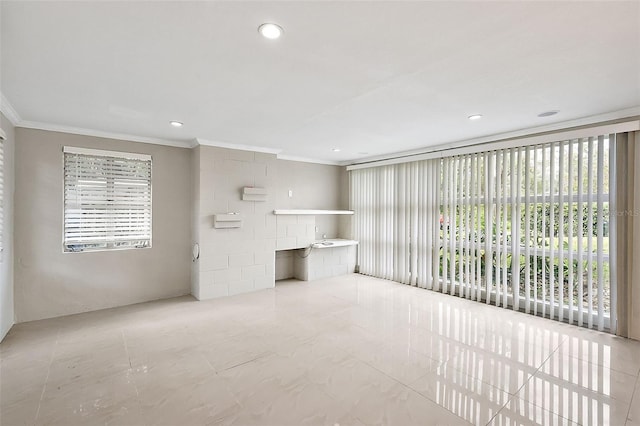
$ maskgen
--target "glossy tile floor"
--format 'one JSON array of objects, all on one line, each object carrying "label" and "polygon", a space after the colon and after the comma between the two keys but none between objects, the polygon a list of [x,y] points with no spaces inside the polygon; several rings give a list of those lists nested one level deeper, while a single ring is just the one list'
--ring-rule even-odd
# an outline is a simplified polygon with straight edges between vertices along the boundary
[{"label": "glossy tile floor", "polygon": [[311,283],[285,281],[274,289],[205,302],[186,297],[17,325],[1,345],[1,424],[114,425],[344,425],[381,424],[399,425],[518,424],[555,424],[640,425],[640,390],[636,384],[640,367],[640,343],[420,289],[355,274]]}]

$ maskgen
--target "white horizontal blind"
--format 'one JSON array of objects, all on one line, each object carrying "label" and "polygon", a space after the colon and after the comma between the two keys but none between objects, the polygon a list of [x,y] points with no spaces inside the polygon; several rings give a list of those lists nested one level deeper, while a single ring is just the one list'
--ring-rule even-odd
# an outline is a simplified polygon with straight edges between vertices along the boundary
[{"label": "white horizontal blind", "polygon": [[[351,171],[352,204],[355,236],[360,242],[359,266],[362,273],[420,286],[479,301],[603,330],[613,328],[611,292],[615,289],[609,274],[609,230],[610,226],[609,203],[610,152],[616,139],[614,134],[534,146],[516,147],[486,152]],[[385,180],[382,175],[393,177]]]},{"label": "white horizontal blind", "polygon": [[78,152],[65,148],[64,159],[64,250],[69,252],[110,249],[151,247],[152,216],[151,157],[143,158],[138,155],[134,158],[128,158],[117,153],[111,156],[103,151],[98,155],[91,155],[85,150]]}]

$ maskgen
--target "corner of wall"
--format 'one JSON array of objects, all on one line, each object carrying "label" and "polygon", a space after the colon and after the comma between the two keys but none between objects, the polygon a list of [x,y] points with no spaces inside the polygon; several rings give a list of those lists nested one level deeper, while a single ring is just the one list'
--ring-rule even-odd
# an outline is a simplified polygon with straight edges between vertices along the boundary
[{"label": "corner of wall", "polygon": [[[339,209],[348,199],[348,187],[343,187],[343,182],[348,182],[345,168],[277,159],[275,155],[249,151],[244,151],[206,146],[198,146],[199,151],[193,155],[194,184],[193,205],[194,209],[193,240],[200,244],[200,259],[195,263],[192,272],[192,292],[195,297],[202,300],[274,287],[276,275],[276,251],[306,246],[325,235],[330,238],[338,237],[340,220],[335,216],[274,216],[273,209]],[[213,225],[213,216],[218,213],[237,213],[242,219],[242,228],[228,229],[216,229]],[[267,188],[266,201],[242,201],[242,188],[248,186]],[[279,275],[289,275],[287,271],[279,271]]]},{"label": "corner of wall", "polygon": [[[15,305],[16,321],[21,322],[43,319],[185,295],[190,292],[191,244],[190,232],[191,204],[190,150],[183,148],[43,130],[16,128],[15,166],[14,263]],[[153,156],[153,244],[151,248],[136,250],[98,251],[91,253],[63,253],[61,246],[63,215],[63,146],[73,146],[92,149],[145,153]]]},{"label": "corner of wall", "polygon": [[199,254],[199,245],[200,223],[199,219],[200,205],[200,147],[199,145],[191,149],[191,236],[192,253],[191,276],[191,293],[196,299],[201,300],[200,287]]},{"label": "corner of wall", "polygon": [[[198,170],[199,180],[194,206],[197,222],[194,227],[200,248],[200,259],[195,263],[197,270],[193,284],[194,296],[201,300],[248,292],[273,287],[275,283],[276,220],[273,211],[275,207],[275,191],[276,159],[275,155],[213,147],[201,146],[196,159],[199,164],[192,166]],[[237,213],[242,219],[241,228],[219,229],[213,227],[213,215],[230,212]],[[267,189],[266,201],[243,201],[241,195],[242,187],[262,187]]]},{"label": "corner of wall", "polygon": [[14,291],[14,263],[13,237],[14,233],[13,218],[13,199],[15,176],[14,158],[15,142],[15,129],[9,120],[2,114],[0,114],[0,127],[4,131],[6,139],[3,143],[3,152],[4,156],[3,169],[4,178],[3,209],[4,214],[2,226],[3,250],[1,254],[2,258],[0,262],[0,341],[3,340],[15,322]]}]

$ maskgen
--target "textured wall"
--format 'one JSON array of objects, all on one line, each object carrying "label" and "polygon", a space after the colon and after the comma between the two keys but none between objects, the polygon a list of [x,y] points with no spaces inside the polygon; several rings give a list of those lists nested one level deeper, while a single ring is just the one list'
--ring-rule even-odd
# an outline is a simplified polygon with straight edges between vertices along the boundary
[{"label": "textured wall", "polygon": [[[275,199],[274,194],[276,159],[274,155],[212,147],[203,146],[199,148],[199,195],[198,234],[193,238],[200,243],[200,258],[198,262],[199,277],[192,287],[196,290],[193,294],[199,299],[206,299],[236,294],[272,287],[275,281],[275,248],[276,240],[275,217],[272,213],[275,208]],[[236,212],[243,219],[241,228],[225,229],[213,228],[214,214]],[[265,202],[241,201],[242,189],[246,186],[263,187],[269,189]]]},{"label": "textured wall", "polygon": [[355,271],[356,261],[356,245],[344,246],[324,248],[313,248],[304,259],[299,256],[294,257],[295,266],[294,267],[296,278],[307,281],[309,281],[352,273]]},{"label": "textured wall", "polygon": [[[18,322],[47,318],[187,294],[190,292],[190,150],[178,148],[46,131],[18,128],[16,134],[15,242],[15,305]],[[62,246],[63,221],[63,146],[70,146],[150,154],[153,160],[153,234],[152,248],[142,249],[75,253],[63,253]]]},{"label": "textured wall", "polygon": [[[197,189],[193,203],[198,206],[197,223],[193,227],[193,241],[200,244],[200,258],[196,264],[197,272],[192,275],[192,290],[195,297],[205,299],[253,291],[273,287],[276,279],[275,256],[276,250],[307,246],[319,235],[330,232],[334,237],[338,228],[338,220],[336,216],[326,217],[315,234],[316,221],[314,216],[277,216],[272,213],[276,209],[340,209],[341,167],[277,160],[275,155],[213,147],[201,146],[192,153],[192,162],[199,170],[192,183]],[[213,225],[215,214],[237,212],[242,220],[241,228],[225,229],[216,229]],[[246,186],[265,187],[268,193],[265,201],[241,201],[242,188]]]},{"label": "textured wall", "polygon": [[[285,250],[308,247],[312,242],[316,240],[316,234],[315,230],[316,226],[316,216],[312,215],[276,215],[276,236],[277,234],[276,247],[277,250]],[[329,218],[335,220],[334,215]],[[319,236],[317,239],[322,239]]]}]

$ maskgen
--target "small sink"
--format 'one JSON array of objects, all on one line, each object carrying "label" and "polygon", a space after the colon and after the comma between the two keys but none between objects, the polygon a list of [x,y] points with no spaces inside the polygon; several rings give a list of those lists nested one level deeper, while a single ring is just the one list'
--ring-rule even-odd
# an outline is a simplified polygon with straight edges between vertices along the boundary
[{"label": "small sink", "polygon": [[322,240],[312,243],[311,248],[320,248],[339,247],[358,244],[356,241],[337,238],[335,239],[328,239]]}]

